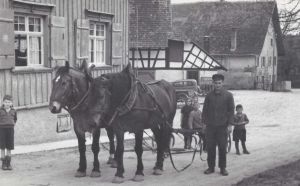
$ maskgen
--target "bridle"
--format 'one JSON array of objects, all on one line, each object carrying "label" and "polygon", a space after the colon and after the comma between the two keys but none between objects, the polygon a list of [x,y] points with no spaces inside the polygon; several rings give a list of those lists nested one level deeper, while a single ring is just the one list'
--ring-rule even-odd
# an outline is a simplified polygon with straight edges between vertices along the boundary
[{"label": "bridle", "polygon": [[[74,79],[71,75],[67,74],[63,75],[66,76],[68,76],[71,80],[71,87],[66,94],[63,95],[60,102],[66,104],[72,95],[76,95],[79,91],[77,87],[76,86]],[[88,89],[83,96],[75,105],[71,107],[66,105],[65,105],[61,107],[63,108],[69,112],[72,112],[76,110],[84,103],[88,96],[91,90],[91,82],[87,80]]]}]

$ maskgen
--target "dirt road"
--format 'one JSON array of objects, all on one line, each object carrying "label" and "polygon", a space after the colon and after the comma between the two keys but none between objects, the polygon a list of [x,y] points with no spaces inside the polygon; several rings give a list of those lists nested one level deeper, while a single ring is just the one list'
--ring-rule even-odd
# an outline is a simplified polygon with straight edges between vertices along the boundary
[{"label": "dirt road", "polygon": [[[152,170],[155,160],[155,155],[148,151],[144,152],[143,156],[145,171],[145,181],[140,183],[136,183],[130,180],[134,175],[136,164],[136,154],[127,151],[124,155],[125,177],[127,180],[121,185],[130,186],[141,185],[145,186],[150,185],[179,186],[183,185],[190,186],[209,185],[224,186],[236,183],[244,178],[274,167],[300,159],[300,150],[299,146],[300,136],[300,114],[299,110],[300,102],[300,90],[293,90],[293,93],[273,93],[261,91],[233,91],[236,104],[240,103],[244,105],[244,110],[250,119],[250,123],[247,127],[247,142],[248,148],[251,154],[238,156],[234,152],[234,148],[228,155],[228,166],[229,176],[225,177],[219,175],[218,169],[213,175],[204,175],[203,172],[207,167],[206,162],[201,161],[198,154],[195,161],[190,168],[183,172],[177,173],[172,167],[168,158],[165,162],[165,170],[163,176],[156,176],[152,175]],[[96,185],[116,185],[111,182],[116,169],[109,168],[105,163],[108,155],[107,151],[101,151],[100,155],[102,176],[99,178],[92,178],[88,177],[80,178],[76,178],[73,176],[78,165],[78,159],[79,155],[77,149],[66,149],[54,151],[44,152],[13,156],[13,163],[14,169],[12,172],[0,171],[0,186],[40,186],[53,185],[62,186],[69,185],[76,186],[87,185],[91,186]],[[190,161],[192,154],[174,155],[176,165],[181,168]],[[92,166],[92,154],[90,148],[87,149],[88,167],[88,174]],[[179,114],[176,115],[175,123],[178,124],[179,118]],[[176,141],[176,145],[182,145],[181,142]]]}]

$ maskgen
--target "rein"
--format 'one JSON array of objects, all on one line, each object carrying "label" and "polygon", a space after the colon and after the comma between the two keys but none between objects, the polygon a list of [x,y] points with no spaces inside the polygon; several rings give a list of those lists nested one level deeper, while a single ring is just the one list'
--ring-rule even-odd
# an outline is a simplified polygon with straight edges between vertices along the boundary
[{"label": "rein", "polygon": [[78,109],[79,106],[81,106],[81,104],[85,101],[88,96],[88,95],[90,92],[91,88],[90,87],[92,86],[89,86],[89,87],[86,93],[85,94],[77,104],[73,107],[68,110],[73,111],[77,109]]}]

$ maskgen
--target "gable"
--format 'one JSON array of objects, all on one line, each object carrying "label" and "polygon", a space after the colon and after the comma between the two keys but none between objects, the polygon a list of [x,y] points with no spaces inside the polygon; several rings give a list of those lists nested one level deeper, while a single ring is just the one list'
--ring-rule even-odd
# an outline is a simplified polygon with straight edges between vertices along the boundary
[{"label": "gable", "polygon": [[[272,19],[274,13],[279,14],[273,10],[277,3],[272,2],[198,2],[200,3],[180,4],[172,5],[173,25],[173,37],[177,39],[190,40],[203,47],[203,36],[210,36],[210,53],[214,55],[223,54],[232,55],[259,54],[263,46],[264,40],[270,20],[276,21],[276,19]],[[234,30],[236,30],[237,44],[236,50],[230,50],[231,37]],[[280,36],[281,32],[276,34]]]}]

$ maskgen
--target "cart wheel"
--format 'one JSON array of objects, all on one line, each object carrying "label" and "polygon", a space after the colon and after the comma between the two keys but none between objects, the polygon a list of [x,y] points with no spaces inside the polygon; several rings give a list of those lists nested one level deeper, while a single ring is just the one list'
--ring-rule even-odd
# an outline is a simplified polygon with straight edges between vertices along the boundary
[{"label": "cart wheel", "polygon": [[228,134],[227,145],[227,153],[230,152],[231,148],[231,134]]},{"label": "cart wheel", "polygon": [[173,148],[175,144],[175,138],[173,134],[171,134],[169,146],[171,148]]},{"label": "cart wheel", "polygon": [[198,146],[200,155],[200,157],[203,151],[203,141],[201,137],[200,137],[198,141]]},{"label": "cart wheel", "polygon": [[153,149],[157,149],[157,146],[154,135],[151,139],[152,150]]},{"label": "cart wheel", "polygon": [[[170,150],[174,147],[175,143],[175,138],[173,134],[171,134],[169,145],[169,148]],[[164,158],[167,158],[169,155],[169,151],[166,151],[164,154]]]}]

